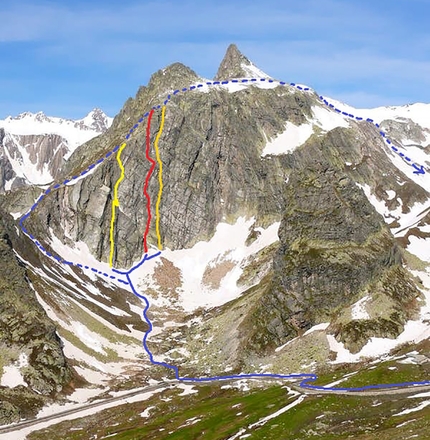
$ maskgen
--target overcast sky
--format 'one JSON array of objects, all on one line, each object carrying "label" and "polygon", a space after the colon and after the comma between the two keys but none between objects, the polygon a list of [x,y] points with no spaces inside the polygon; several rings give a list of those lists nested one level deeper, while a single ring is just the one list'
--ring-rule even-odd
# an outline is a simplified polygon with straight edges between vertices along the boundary
[{"label": "overcast sky", "polygon": [[139,86],[147,83],[152,73],[174,62],[182,62],[204,77],[213,78],[228,45],[233,43],[261,69],[276,79],[307,84],[319,93],[362,108],[430,101],[430,0],[369,1],[365,0],[264,0],[170,1],[120,0],[29,1],[1,0],[0,19],[0,118],[26,111],[43,111],[49,115],[73,118],[81,118],[95,107],[101,107],[109,116],[114,116],[129,96],[134,96]]}]

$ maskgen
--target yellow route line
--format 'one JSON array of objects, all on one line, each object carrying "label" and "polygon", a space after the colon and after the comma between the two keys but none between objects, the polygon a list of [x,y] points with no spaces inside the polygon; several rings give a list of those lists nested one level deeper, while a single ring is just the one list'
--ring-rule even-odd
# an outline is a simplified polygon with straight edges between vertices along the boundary
[{"label": "yellow route line", "polygon": [[122,151],[125,147],[127,143],[123,143],[120,147],[117,154],[117,159],[119,166],[121,170],[121,174],[114,186],[114,193],[112,205],[112,214],[110,230],[110,241],[111,245],[110,252],[110,266],[112,269],[113,263],[113,258],[115,246],[114,239],[114,228],[116,208],[120,206],[118,198],[118,189],[120,182],[124,179],[125,171],[122,163],[120,157]]},{"label": "yellow route line", "polygon": [[160,231],[159,224],[160,217],[159,210],[161,199],[163,187],[162,174],[162,162],[160,158],[158,146],[158,142],[163,130],[164,125],[165,113],[165,107],[163,105],[161,115],[161,122],[159,131],[157,135],[154,143],[156,155],[156,158],[160,168],[159,173],[159,191],[157,200],[156,205],[156,231],[158,242],[158,246],[159,250],[162,250]]}]

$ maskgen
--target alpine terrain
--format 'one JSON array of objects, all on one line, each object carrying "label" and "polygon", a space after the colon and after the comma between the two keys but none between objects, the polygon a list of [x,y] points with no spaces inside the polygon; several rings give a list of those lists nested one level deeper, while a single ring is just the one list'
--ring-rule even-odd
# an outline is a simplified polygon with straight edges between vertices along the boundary
[{"label": "alpine terrain", "polygon": [[97,109],[78,122],[27,113],[0,122],[0,425],[0,438],[61,439],[117,438],[238,439],[329,439],[336,438],[377,439],[430,438],[430,103],[359,110],[318,93],[308,86],[276,80],[259,69],[232,44],[211,81],[178,62],[158,71],[125,104],[113,120]]}]

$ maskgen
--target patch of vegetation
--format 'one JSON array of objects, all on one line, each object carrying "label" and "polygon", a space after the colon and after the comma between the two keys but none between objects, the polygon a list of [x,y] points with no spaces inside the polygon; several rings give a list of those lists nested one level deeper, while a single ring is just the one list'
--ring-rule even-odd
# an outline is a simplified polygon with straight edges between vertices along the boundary
[{"label": "patch of vegetation", "polygon": [[60,337],[68,341],[75,346],[87,354],[95,358],[101,362],[118,362],[120,359],[117,353],[113,350],[107,347],[103,346],[103,350],[106,352],[106,356],[92,349],[86,345],[73,333],[59,326],[57,330]]},{"label": "patch of vegetation", "polygon": [[[267,421],[262,420],[295,402],[298,397],[287,393],[286,387],[274,386],[264,389],[257,389],[247,392],[230,389],[220,389],[220,383],[196,387],[198,393],[181,396],[178,390],[166,390],[144,401],[123,405],[77,420],[66,421],[29,435],[28,440],[52,439],[77,440],[108,437],[117,440],[143,439],[147,440],[182,439],[220,440],[229,438],[240,431],[250,439],[282,440],[325,440],[354,438],[360,440],[385,440],[404,439],[413,435],[418,439],[427,439],[430,432],[430,412],[429,408],[403,415],[395,415],[407,409],[415,408],[424,400],[419,398],[411,399],[393,396],[360,397],[337,395],[307,395],[301,402]],[[260,421],[259,425],[250,426]]]},{"label": "patch of vegetation", "polygon": [[408,268],[412,270],[425,271],[430,265],[430,264],[420,259],[420,258],[406,250],[404,250],[403,253],[405,262]]},{"label": "patch of vegetation", "polygon": [[[404,364],[394,361],[377,364],[375,368],[369,369],[364,369],[344,382],[339,386],[346,387],[358,387],[376,384],[388,384],[410,382],[420,382],[429,380],[430,374],[430,364],[428,363],[422,365],[410,364]],[[393,368],[390,371],[389,367]]]},{"label": "patch of vegetation", "polygon": [[72,303],[68,307],[69,317],[74,318],[81,323],[86,326],[89,330],[94,332],[105,338],[112,343],[122,343],[128,345],[136,345],[137,341],[136,339],[130,336],[119,334],[109,328],[86,312],[78,306]]},{"label": "patch of vegetation", "polygon": [[8,346],[4,344],[0,344],[0,354],[1,352],[0,361],[0,379],[2,376],[4,367],[9,365],[18,360],[19,355],[19,351],[17,348],[9,347]]}]

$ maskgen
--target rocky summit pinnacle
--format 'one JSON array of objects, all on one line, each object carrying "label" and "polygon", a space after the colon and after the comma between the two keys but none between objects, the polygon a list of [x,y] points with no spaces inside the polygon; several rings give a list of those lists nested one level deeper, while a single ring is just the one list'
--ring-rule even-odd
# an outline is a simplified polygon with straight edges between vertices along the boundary
[{"label": "rocky summit pinnacle", "polygon": [[235,44],[230,44],[222,61],[219,67],[216,75],[214,79],[218,81],[221,80],[226,80],[232,78],[247,78],[254,77],[252,78],[270,77],[259,69],[245,56],[241,53]]},{"label": "rocky summit pinnacle", "polygon": [[159,70],[151,76],[148,86],[151,89],[157,90],[158,93],[168,90],[171,88],[181,88],[199,80],[199,77],[193,70],[181,63],[175,62],[167,67]]}]

